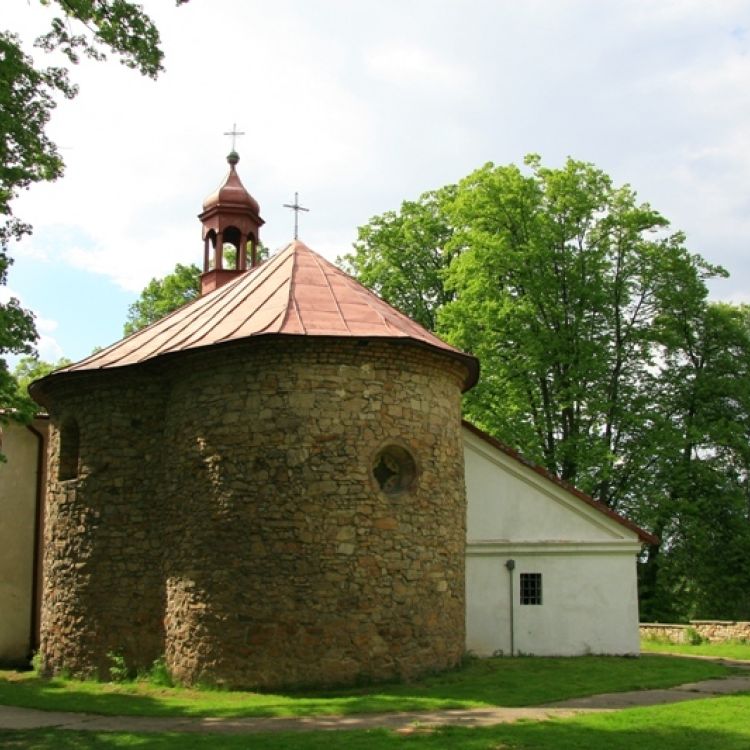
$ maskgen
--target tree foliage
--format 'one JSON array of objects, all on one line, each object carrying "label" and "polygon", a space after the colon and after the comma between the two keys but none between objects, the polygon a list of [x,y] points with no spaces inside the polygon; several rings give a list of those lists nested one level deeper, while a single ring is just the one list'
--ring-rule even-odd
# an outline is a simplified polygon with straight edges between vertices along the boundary
[{"label": "tree foliage", "polygon": [[14,379],[17,391],[15,395],[15,406],[20,420],[28,422],[40,411],[40,406],[28,395],[28,387],[30,383],[47,375],[55,370],[70,365],[72,361],[64,357],[55,362],[50,362],[40,359],[36,356],[24,356],[18,362],[13,372]]},{"label": "tree foliage", "polygon": [[142,291],[138,300],[129,307],[127,319],[124,328],[124,334],[129,335],[146,326],[158,320],[184,304],[198,297],[200,290],[200,269],[194,264],[186,266],[178,263],[172,273],[160,279],[153,278]]},{"label": "tree foliage", "polygon": [[[465,412],[472,421],[613,508],[626,513],[661,536],[662,543],[647,550],[642,576],[644,612],[674,616],[697,615],[750,616],[750,598],[739,594],[750,586],[750,522],[748,516],[748,448],[750,437],[750,321],[746,308],[708,304],[706,279],[727,274],[687,249],[683,233],[671,230],[668,221],[648,204],[640,203],[630,186],[618,186],[594,165],[570,159],[559,169],[546,168],[537,156],[529,156],[525,168],[487,164],[453,186],[443,188],[369,222],[346,262],[359,279],[451,342],[477,355],[483,365],[480,383],[465,396]],[[722,603],[721,588],[734,593],[732,604]]]},{"label": "tree foliage", "polygon": [[663,369],[659,384],[659,400],[650,440],[654,460],[639,479],[639,490],[648,501],[643,505],[644,520],[661,536],[661,547],[648,547],[646,563],[641,569],[641,590],[644,615],[663,621],[678,616],[735,618],[746,619],[750,610],[750,494],[750,307],[717,303],[691,309],[686,305],[675,318],[661,321]]},{"label": "tree foliage", "polygon": [[449,186],[423,195],[419,201],[404,201],[399,213],[391,211],[371,219],[370,223],[359,228],[357,241],[354,246],[355,252],[338,260],[348,272],[356,274],[361,282],[425,327],[434,331],[437,323],[436,312],[454,297],[443,283],[443,273],[455,251],[447,245],[452,236],[452,229],[445,208],[455,196],[455,186]]},{"label": "tree foliage", "polygon": [[[25,52],[20,37],[8,30],[0,31],[0,284],[5,285],[11,260],[8,254],[9,242],[32,232],[30,225],[13,214],[12,204],[21,192],[37,182],[54,181],[63,174],[64,164],[56,146],[47,135],[46,127],[59,98],[74,98],[78,88],[70,82],[67,69],[59,66],[38,67],[32,58]],[[138,4],[124,0],[38,0],[54,11],[49,31],[35,41],[35,46],[47,52],[59,51],[74,65],[82,55],[98,60],[104,60],[107,52],[113,53],[126,65],[154,79],[162,68],[162,53],[157,29]],[[21,307],[17,299],[12,298],[6,303],[0,303],[0,405],[14,407],[17,390],[3,354],[30,354],[37,339],[33,315]],[[175,0],[178,5],[187,0]]]}]

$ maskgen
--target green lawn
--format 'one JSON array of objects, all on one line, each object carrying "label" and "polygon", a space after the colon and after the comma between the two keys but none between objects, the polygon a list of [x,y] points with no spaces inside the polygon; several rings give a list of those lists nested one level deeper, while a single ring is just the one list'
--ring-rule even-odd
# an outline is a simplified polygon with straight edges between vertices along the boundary
[{"label": "green lawn", "polygon": [[449,708],[465,708],[491,705],[526,706],[600,693],[672,686],[687,682],[727,675],[732,671],[724,666],[702,661],[652,655],[636,659],[610,657],[485,659],[472,660],[462,669],[434,676],[409,684],[394,684],[347,690],[272,694],[155,687],[145,682],[110,684],[69,680],[43,680],[30,673],[0,672],[0,704],[20,706],[49,710],[80,711],[110,715],[250,717],[255,716],[297,716]]},{"label": "green lawn", "polygon": [[729,641],[718,643],[702,643],[698,645],[684,644],[677,644],[662,640],[642,639],[640,648],[645,652],[672,653],[670,654],[707,656],[750,661],[750,643],[744,643],[736,641]]},{"label": "green lawn", "polygon": [[385,730],[354,732],[345,731],[243,735],[221,735],[94,733],[45,730],[18,732],[0,731],[0,746],[17,750],[88,750],[92,748],[107,750],[131,749],[142,750],[212,750],[219,747],[223,750],[315,750],[444,750],[562,750],[683,750],[688,747],[703,750],[747,750],[750,746],[750,695],[701,700],[658,707],[632,709],[611,713],[582,715],[571,719],[540,722],[526,722],[479,729],[448,728],[405,735]]}]

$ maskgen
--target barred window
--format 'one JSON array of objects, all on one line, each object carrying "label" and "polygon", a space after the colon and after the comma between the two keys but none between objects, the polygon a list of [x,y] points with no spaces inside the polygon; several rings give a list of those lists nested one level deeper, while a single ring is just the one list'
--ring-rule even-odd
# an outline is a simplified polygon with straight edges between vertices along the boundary
[{"label": "barred window", "polygon": [[542,573],[520,573],[520,604],[525,605],[542,605]]}]

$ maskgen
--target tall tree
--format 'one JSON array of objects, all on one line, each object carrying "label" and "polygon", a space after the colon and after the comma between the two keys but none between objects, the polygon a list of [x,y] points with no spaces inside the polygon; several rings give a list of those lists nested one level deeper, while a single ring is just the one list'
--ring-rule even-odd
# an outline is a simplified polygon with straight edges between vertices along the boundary
[{"label": "tall tree", "polygon": [[654,459],[651,470],[640,478],[638,489],[648,501],[640,505],[644,519],[662,538],[662,545],[649,547],[641,573],[642,610],[648,618],[663,621],[678,615],[703,618],[716,617],[743,619],[750,617],[750,365],[750,308],[721,303],[682,309],[679,315],[659,321],[664,376],[660,380],[660,408],[652,422]]},{"label": "tall tree", "polygon": [[[0,32],[0,220],[0,285],[5,284],[11,260],[8,253],[9,242],[31,232],[31,226],[12,214],[12,203],[21,191],[40,181],[54,181],[63,174],[64,164],[57,148],[47,135],[46,128],[58,97],[73,98],[78,89],[70,82],[67,69],[58,66],[38,67],[25,51],[18,35],[6,30]],[[124,0],[39,0],[41,4],[56,8],[48,32],[37,39],[34,45],[46,51],[59,50],[74,65],[82,55],[98,60],[105,60],[105,52],[112,52],[126,65],[154,79],[162,69],[162,53],[157,29],[138,4]],[[21,307],[17,299],[13,298],[0,305],[0,405],[13,406],[16,389],[3,354],[30,354],[37,339],[33,315]],[[175,0],[178,5],[187,0]]]},{"label": "tall tree", "polygon": [[660,316],[671,317],[686,295],[699,307],[706,296],[704,277],[724,273],[686,251],[682,233],[669,233],[667,220],[646,204],[639,204],[629,186],[615,187],[607,175],[592,165],[569,159],[561,169],[544,168],[536,155],[525,160],[531,172],[526,174],[516,167],[487,165],[462,181],[449,211],[455,229],[452,244],[462,249],[447,272],[446,283],[456,297],[440,311],[439,330],[455,343],[469,349],[481,358],[484,375],[479,386],[467,395],[466,412],[484,426],[519,447],[553,471],[615,508],[623,500],[629,478],[642,464],[642,442],[657,364],[653,325]]}]

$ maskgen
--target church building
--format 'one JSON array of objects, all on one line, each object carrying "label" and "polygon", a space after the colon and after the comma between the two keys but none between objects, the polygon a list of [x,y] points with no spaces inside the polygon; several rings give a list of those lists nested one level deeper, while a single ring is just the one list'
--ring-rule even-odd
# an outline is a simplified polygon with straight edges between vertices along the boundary
[{"label": "church building", "polygon": [[[162,655],[177,680],[250,687],[344,684],[362,680],[405,679],[457,665],[467,649],[480,653],[638,653],[638,626],[635,557],[649,534],[530,464],[461,419],[461,393],[477,383],[479,362],[434,336],[297,240],[261,264],[258,260],[260,209],[237,175],[238,156],[232,151],[227,178],[202,206],[203,268],[200,297],[148,327],[31,385],[31,394],[49,413],[48,466],[43,520],[35,522],[44,548],[38,649],[45,672],[105,676],[115,653],[132,669],[145,668]],[[234,267],[226,269],[223,250],[227,242],[237,249]]]}]

